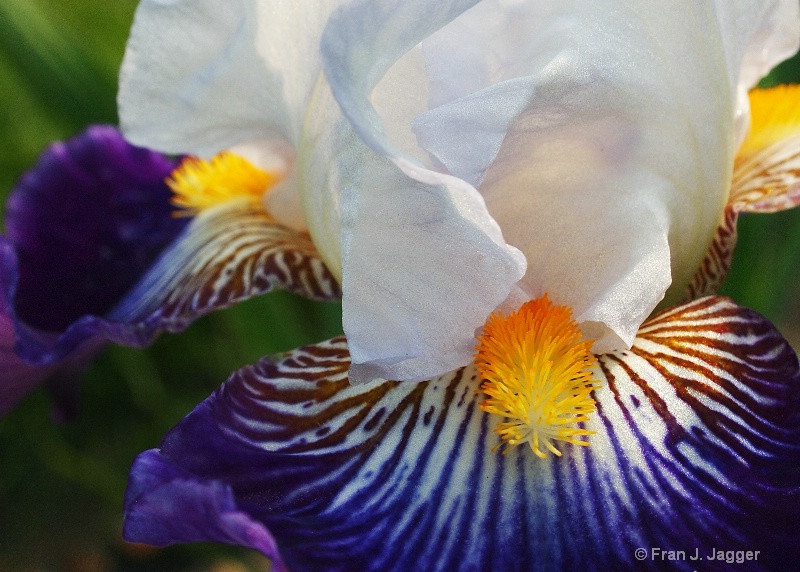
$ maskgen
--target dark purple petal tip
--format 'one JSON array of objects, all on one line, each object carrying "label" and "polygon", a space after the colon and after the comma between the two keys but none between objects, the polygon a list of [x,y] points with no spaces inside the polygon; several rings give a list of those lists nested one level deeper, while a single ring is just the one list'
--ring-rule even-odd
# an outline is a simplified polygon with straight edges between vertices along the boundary
[{"label": "dark purple petal tip", "polygon": [[265,526],[238,509],[230,486],[220,481],[212,481],[198,478],[176,466],[162,456],[158,450],[150,450],[140,455],[136,460],[132,469],[132,476],[126,495],[126,517],[123,535],[126,540],[162,546],[178,542],[211,541],[248,547],[258,550],[272,559],[274,571],[285,570],[275,540]]},{"label": "dark purple petal tip", "polygon": [[36,166],[24,175],[7,202],[6,234],[15,247],[18,258],[18,286],[14,306],[19,320],[43,331],[59,332],[84,315],[104,316],[133,285],[185,225],[187,221],[171,216],[170,191],[164,181],[175,166],[175,162],[156,153],[129,145],[114,127],[94,126],[69,141],[56,143],[43,153]]},{"label": "dark purple petal tip", "polygon": [[133,326],[103,319],[185,226],[187,221],[171,216],[170,192],[164,181],[177,161],[127,143],[114,126],[93,126],[72,139],[51,145],[41,156],[35,166],[22,177],[7,201],[6,232],[0,239],[0,415],[6,412],[35,386],[57,374],[59,393],[68,397],[82,367],[106,339],[129,340],[136,346],[146,342]]}]

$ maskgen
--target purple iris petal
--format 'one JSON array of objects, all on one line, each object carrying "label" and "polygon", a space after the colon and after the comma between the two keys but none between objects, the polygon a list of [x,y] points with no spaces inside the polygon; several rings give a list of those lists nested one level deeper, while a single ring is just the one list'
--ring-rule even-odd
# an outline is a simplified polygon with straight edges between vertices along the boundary
[{"label": "purple iris petal", "polygon": [[[145,453],[136,459],[136,474],[141,476],[141,481],[133,480],[128,488],[126,504],[138,507],[126,524],[129,534],[148,544],[163,545],[179,542],[205,541],[211,538],[217,542],[254,547],[273,559],[273,570],[279,572],[283,569],[275,540],[262,524],[236,508],[234,497],[230,487],[220,482],[200,482],[191,475],[167,462],[157,454]],[[153,521],[177,524],[163,529],[152,525]]]},{"label": "purple iris petal", "polygon": [[22,178],[7,203],[6,233],[17,251],[19,280],[14,304],[18,319],[43,331],[60,332],[83,315],[104,316],[136,282],[188,221],[171,216],[170,191],[163,181],[175,166],[175,162],[155,153],[129,145],[112,126],[93,126],[71,141],[53,144],[41,157],[38,164]]},{"label": "purple iris petal", "polygon": [[0,235],[0,304],[0,415],[2,415],[30,391],[44,378],[48,375],[50,367],[42,366],[32,366],[21,361],[14,351],[15,341],[15,330],[14,323],[7,294],[16,278],[16,257],[13,245]]},{"label": "purple iris petal", "polygon": [[6,235],[0,238],[0,416],[6,412],[38,383],[46,382],[65,397],[61,404],[67,407],[71,388],[85,363],[107,339],[131,340],[134,345],[143,343],[134,325],[107,321],[102,318],[140,278],[169,243],[178,235],[188,222],[171,216],[170,191],[163,181],[177,163],[156,153],[129,145],[113,126],[94,126],[69,141],[52,145],[41,157],[36,166],[24,175],[7,201]]},{"label": "purple iris petal", "polygon": [[[145,452],[134,466],[126,502],[126,539],[163,543],[195,540],[232,541],[223,515],[244,513],[247,523],[261,522],[277,541],[285,565],[293,571],[408,570],[522,572],[536,570],[732,570],[727,554],[751,552],[749,561],[734,562],[736,570],[793,570],[800,545],[800,372],[795,354],[767,320],[722,298],[707,298],[683,306],[643,328],[633,350],[600,358],[607,385],[596,393],[598,408],[589,447],[565,447],[561,458],[538,459],[522,446],[503,454],[491,450],[499,441],[491,429],[496,420],[479,410],[478,381],[470,367],[422,384],[385,382],[350,386],[347,347],[341,339],[297,350],[278,361],[265,360],[238,372],[167,435],[159,449]],[[181,511],[191,494],[199,507],[210,491],[225,491],[224,511]],[[666,551],[685,551],[683,561],[669,560]],[[257,543],[246,540],[240,544],[259,549]],[[690,562],[696,551],[706,560]]]},{"label": "purple iris petal", "polygon": [[[322,262],[308,234],[280,226],[260,206],[232,201],[208,210],[190,220],[171,216],[170,192],[163,181],[177,163],[155,153],[128,145],[113,127],[94,127],[69,142],[55,145],[43,155],[38,165],[24,177],[9,200],[5,259],[2,280],[4,291],[2,351],[8,371],[23,371],[17,360],[32,367],[24,382],[7,380],[0,373],[0,414],[9,409],[38,377],[57,379],[41,369],[60,362],[58,374],[77,370],[104,341],[142,348],[163,331],[178,332],[200,316],[280,287],[316,299],[339,299],[339,284]],[[71,376],[57,375],[59,391],[74,385]]]}]

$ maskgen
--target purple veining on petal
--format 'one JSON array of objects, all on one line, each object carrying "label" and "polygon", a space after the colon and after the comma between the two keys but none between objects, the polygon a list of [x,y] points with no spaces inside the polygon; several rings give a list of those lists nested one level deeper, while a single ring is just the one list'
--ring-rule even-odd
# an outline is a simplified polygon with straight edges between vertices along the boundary
[{"label": "purple veining on petal", "polygon": [[121,298],[186,224],[187,220],[171,217],[170,192],[164,181],[176,162],[150,151],[130,146],[112,126],[94,126],[69,141],[53,144],[41,157],[37,165],[24,175],[8,200],[6,234],[17,250],[19,280],[14,306],[20,320],[40,330],[58,332],[85,314],[103,316]]},{"label": "purple veining on petal", "polygon": [[[224,483],[232,494],[233,508],[269,528],[291,570],[453,570],[519,572],[531,570],[690,570],[690,562],[636,561],[633,550],[657,546],[664,550],[761,550],[761,558],[740,568],[744,570],[789,570],[782,555],[800,549],[800,472],[800,371],[795,354],[767,320],[720,297],[697,301],[651,323],[632,351],[602,357],[608,386],[596,392],[599,406],[590,448],[566,448],[563,457],[541,460],[519,447],[505,455],[490,452],[498,441],[474,391],[479,382],[468,368],[420,385],[388,382],[352,386],[347,381],[347,344],[341,339],[296,350],[277,361],[265,360],[239,371],[167,435],[159,448],[142,455],[159,463],[136,463],[126,504],[127,539],[140,540],[157,537],[160,544],[183,541],[186,524],[176,515],[186,498],[161,493],[169,489],[196,492]],[[192,528],[209,540],[220,540],[219,522],[202,519]],[[657,345],[659,339],[687,350],[675,356]],[[708,561],[703,569],[726,570],[729,563]],[[639,406],[629,410],[624,396],[636,394]],[[686,356],[698,360],[696,368],[680,369]],[[660,379],[657,368],[679,372]],[[168,507],[159,514],[152,506]]]}]

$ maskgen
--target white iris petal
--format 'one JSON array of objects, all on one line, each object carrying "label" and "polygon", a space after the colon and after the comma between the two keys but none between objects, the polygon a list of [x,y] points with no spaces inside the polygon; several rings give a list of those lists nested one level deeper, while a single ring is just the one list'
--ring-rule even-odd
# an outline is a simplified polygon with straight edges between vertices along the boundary
[{"label": "white iris petal", "polygon": [[119,101],[122,126],[134,142],[164,151],[208,156],[247,140],[280,140],[293,147],[296,161],[274,208],[291,214],[294,228],[307,227],[323,259],[342,282],[345,330],[349,339],[355,382],[372,378],[423,379],[470,362],[473,335],[496,306],[548,293],[556,303],[570,305],[587,333],[599,338],[597,350],[629,345],[641,323],[658,303],[678,300],[707,249],[726,200],[734,152],[747,118],[743,92],[776,63],[798,48],[796,0],[711,0],[681,4],[632,0],[365,0],[306,3],[286,1],[145,0],[140,4],[123,66]]}]

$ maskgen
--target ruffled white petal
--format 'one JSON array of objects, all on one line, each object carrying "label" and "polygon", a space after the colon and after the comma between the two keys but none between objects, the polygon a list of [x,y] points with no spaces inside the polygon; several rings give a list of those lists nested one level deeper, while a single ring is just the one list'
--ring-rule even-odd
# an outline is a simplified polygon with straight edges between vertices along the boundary
[{"label": "ruffled white petal", "polygon": [[[283,139],[296,148],[296,162],[285,193],[274,194],[275,208],[309,231],[321,256],[343,285],[344,324],[353,357],[352,380],[429,378],[466,363],[471,357],[473,332],[510,294],[536,297],[546,290],[556,302],[570,304],[588,331],[599,338],[598,352],[630,344],[640,324],[666,294],[665,304],[680,298],[714,235],[729,185],[736,130],[741,130],[741,90],[797,46],[797,4],[789,1],[737,2],[714,0],[689,3],[678,10],[666,2],[553,0],[331,1],[314,4],[280,1],[144,0],[140,5],[123,66],[119,103],[123,126],[134,141],[160,150],[208,155],[251,139]],[[296,187],[301,188],[303,217],[299,215]]]},{"label": "ruffled white petal", "polygon": [[[764,66],[752,67],[757,49],[783,48],[761,58],[770,64],[785,54],[787,41],[768,24],[779,11],[787,17],[788,7],[774,3],[693,2],[679,10],[667,3],[554,1],[527,3],[500,0],[482,3],[425,41],[424,49],[431,80],[429,88],[432,109],[417,120],[414,127],[423,146],[453,174],[478,185],[491,213],[502,229],[505,239],[526,254],[529,270],[519,286],[533,298],[547,291],[556,302],[572,305],[579,320],[601,339],[598,352],[631,343],[640,325],[667,293],[667,303],[679,298],[702,259],[718,223],[729,188],[734,146],[733,138],[740,69],[765,71]],[[796,20],[783,31],[798,30]]]},{"label": "ruffled white petal", "polygon": [[[325,186],[341,194],[330,201],[341,212],[341,247],[344,325],[353,358],[350,377],[356,383],[380,377],[419,380],[446,372],[470,361],[473,350],[473,335],[524,272],[524,259],[516,249],[507,245],[478,192],[463,180],[433,171],[400,151],[388,137],[385,123],[369,100],[372,90],[392,64],[425,37],[475,3],[402,1],[377,3],[357,1],[335,13],[322,39],[324,67],[332,93],[349,122],[320,119],[321,113],[305,124],[316,145],[300,148],[315,157],[302,159],[312,172],[308,181],[301,182],[307,212],[332,207],[316,194]],[[314,99],[321,109],[329,109],[324,85]],[[317,221],[309,220],[309,229],[319,238]]]},{"label": "ruffled white petal", "polygon": [[161,151],[209,156],[243,141],[278,136],[296,144],[299,137],[300,125],[311,89],[320,72],[318,44],[322,29],[330,13],[340,1],[327,0],[314,3],[313,9],[301,2],[285,1],[228,0],[224,2],[209,0],[143,0],[137,10],[121,71],[119,101],[121,123],[127,137],[138,143]]}]

